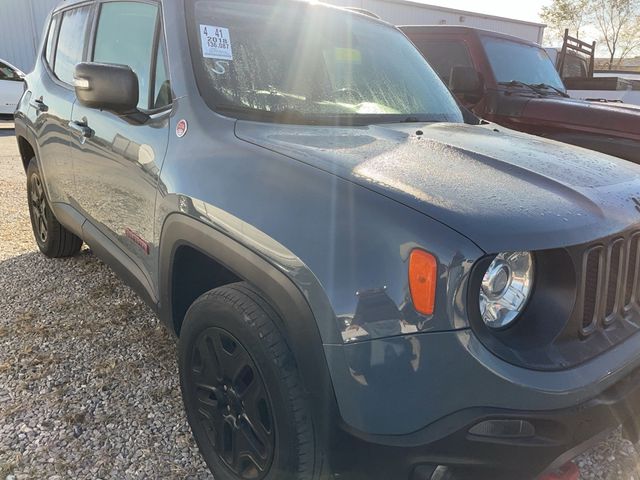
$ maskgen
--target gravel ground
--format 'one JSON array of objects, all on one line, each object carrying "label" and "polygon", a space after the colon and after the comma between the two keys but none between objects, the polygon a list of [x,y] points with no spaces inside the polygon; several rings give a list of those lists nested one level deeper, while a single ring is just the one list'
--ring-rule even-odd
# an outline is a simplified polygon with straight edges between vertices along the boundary
[{"label": "gravel ground", "polygon": [[0,371],[0,480],[45,479],[211,479],[193,440],[183,412],[176,365],[174,341],[140,299],[86,249],[77,257],[66,260],[49,260],[39,254],[32,236],[25,198],[25,179],[12,131],[0,122]]},{"label": "gravel ground", "polygon": [[[0,480],[43,479],[211,479],[194,443],[184,415],[179,390],[174,341],[140,299],[86,249],[77,257],[65,260],[48,260],[38,253],[32,236],[25,199],[25,179],[10,125],[0,122],[0,317]],[[633,445],[617,433],[577,460],[583,480],[640,480],[639,456]]]}]

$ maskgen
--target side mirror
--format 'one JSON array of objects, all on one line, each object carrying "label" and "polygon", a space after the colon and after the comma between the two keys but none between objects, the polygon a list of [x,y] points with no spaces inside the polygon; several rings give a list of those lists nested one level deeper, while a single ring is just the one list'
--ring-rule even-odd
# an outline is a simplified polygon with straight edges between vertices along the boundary
[{"label": "side mirror", "polygon": [[480,75],[473,67],[461,66],[454,66],[451,71],[449,86],[452,92],[457,95],[470,95],[481,96],[484,86]]},{"label": "side mirror", "polygon": [[139,99],[139,85],[137,76],[130,67],[122,65],[95,63],[88,62],[78,64],[75,69],[75,91],[78,101],[85,107],[110,111],[117,114],[129,114],[137,112],[137,107]]}]

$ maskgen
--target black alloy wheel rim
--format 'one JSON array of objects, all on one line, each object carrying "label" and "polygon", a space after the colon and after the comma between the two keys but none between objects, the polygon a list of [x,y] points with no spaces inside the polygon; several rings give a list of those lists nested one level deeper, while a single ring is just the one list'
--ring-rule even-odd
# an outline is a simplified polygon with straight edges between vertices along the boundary
[{"label": "black alloy wheel rim", "polygon": [[49,227],[46,214],[47,204],[43,185],[38,175],[34,173],[31,177],[30,194],[30,204],[36,235],[42,244],[46,243],[48,236],[48,229]]},{"label": "black alloy wheel rim", "polygon": [[214,327],[203,331],[197,338],[192,354],[189,371],[191,383],[190,387],[197,410],[197,420],[206,434],[206,438],[212,448],[227,467],[240,478],[250,480],[261,479],[268,473],[273,459],[275,447],[275,434],[271,403],[259,371],[250,355],[237,339],[224,330]]}]

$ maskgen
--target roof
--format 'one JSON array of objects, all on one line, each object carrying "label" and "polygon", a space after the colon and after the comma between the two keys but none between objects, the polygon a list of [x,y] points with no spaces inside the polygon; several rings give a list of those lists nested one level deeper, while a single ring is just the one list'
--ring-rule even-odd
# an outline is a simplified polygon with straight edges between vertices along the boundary
[{"label": "roof", "polygon": [[[547,27],[542,23],[532,22],[487,14],[470,11],[466,11],[447,7],[438,6],[411,0],[379,0],[383,2],[401,5],[408,5],[423,8],[460,15],[471,15],[475,17],[492,20],[505,21],[512,23],[534,26],[541,28]],[[57,11],[71,5],[81,3],[88,0],[62,0],[61,2],[53,11]]]},{"label": "roof", "polygon": [[54,13],[71,6],[82,3],[86,3],[90,0],[61,0],[59,4],[54,8],[52,13]]},{"label": "roof", "polygon": [[[349,7],[343,7],[337,6],[327,3],[323,3],[320,0],[319,4],[324,7],[343,11],[347,13],[359,15],[380,23],[388,24],[389,23],[365,9]],[[57,12],[73,6],[85,3],[91,3],[98,0],[60,0],[60,3],[53,9],[52,13],[57,13]],[[317,0],[287,0],[292,3],[308,5],[311,2]],[[269,1],[276,3],[283,0],[261,0],[262,2]],[[160,1],[164,0],[157,0]]]},{"label": "roof", "polygon": [[403,31],[409,33],[415,33],[423,31],[435,31],[457,33],[471,33],[475,35],[482,35],[494,37],[532,46],[541,47],[537,43],[511,35],[484,29],[472,27],[456,25],[407,25],[405,26],[398,26]]}]

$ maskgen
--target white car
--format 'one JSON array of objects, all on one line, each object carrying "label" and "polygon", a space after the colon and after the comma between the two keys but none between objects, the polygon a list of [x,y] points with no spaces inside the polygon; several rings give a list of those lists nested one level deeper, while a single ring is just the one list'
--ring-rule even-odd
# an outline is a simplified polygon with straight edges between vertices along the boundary
[{"label": "white car", "polygon": [[12,115],[16,109],[17,104],[24,91],[24,73],[17,68],[5,61],[0,60],[0,115]]}]

